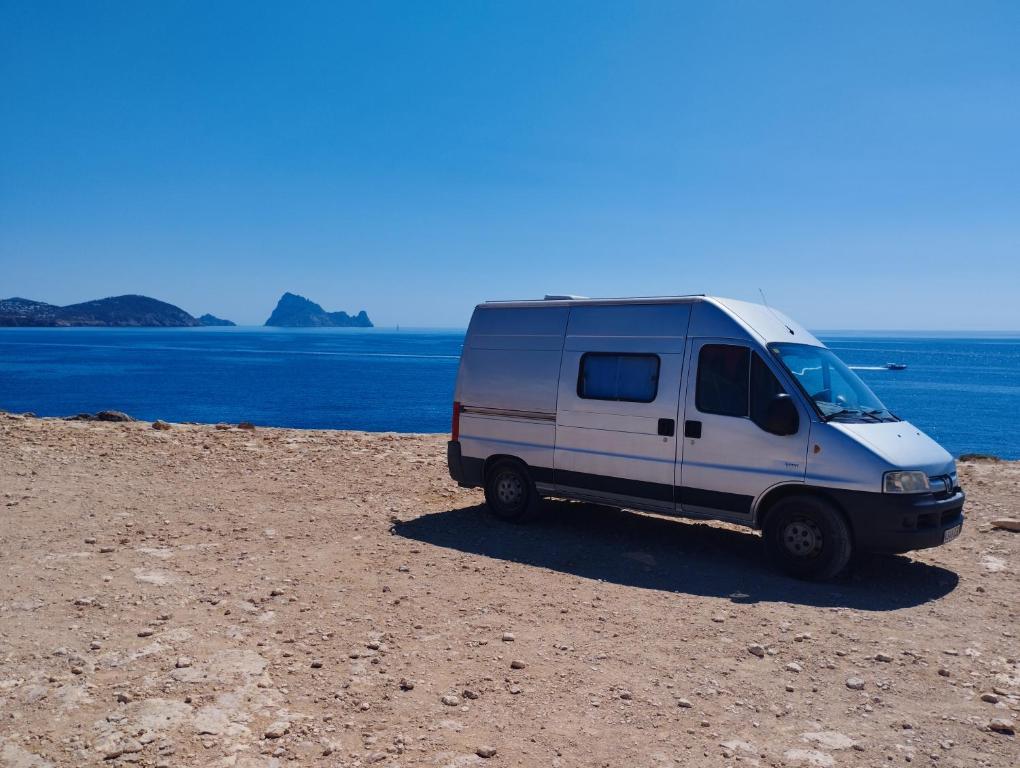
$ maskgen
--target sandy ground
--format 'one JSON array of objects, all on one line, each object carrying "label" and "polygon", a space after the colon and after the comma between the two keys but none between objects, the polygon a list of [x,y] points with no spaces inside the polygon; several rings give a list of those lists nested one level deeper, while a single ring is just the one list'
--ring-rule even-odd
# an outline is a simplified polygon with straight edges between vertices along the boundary
[{"label": "sandy ground", "polygon": [[0,766],[140,765],[151,766],[667,766],[706,765],[874,766],[907,763],[941,766],[1020,765],[1020,738],[989,729],[992,720],[1020,721],[1020,534],[990,528],[989,519],[1018,514],[1020,464],[985,462],[960,465],[969,499],[964,535],[951,545],[910,556],[867,559],[833,584],[807,585],[774,574],[763,560],[756,534],[556,501],[539,523],[516,528],[485,516],[478,492],[458,489],[445,474],[445,437],[186,426],[62,422],[0,415]]}]

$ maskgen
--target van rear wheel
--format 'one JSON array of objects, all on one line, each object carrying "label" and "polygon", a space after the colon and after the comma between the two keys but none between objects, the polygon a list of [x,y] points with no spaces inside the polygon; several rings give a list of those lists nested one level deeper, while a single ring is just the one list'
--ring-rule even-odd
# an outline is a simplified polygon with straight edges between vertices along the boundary
[{"label": "van rear wheel", "polygon": [[824,499],[807,496],[795,496],[780,501],[770,512],[765,522],[764,531],[765,546],[771,560],[784,572],[798,578],[812,580],[824,580],[834,577],[845,567],[852,553],[851,531],[841,513]]},{"label": "van rear wheel", "polygon": [[485,487],[485,497],[487,505],[492,514],[502,520],[518,523],[525,522],[535,517],[539,509],[539,498],[533,482],[525,466],[520,462],[509,460],[501,460],[494,464],[487,473]]}]

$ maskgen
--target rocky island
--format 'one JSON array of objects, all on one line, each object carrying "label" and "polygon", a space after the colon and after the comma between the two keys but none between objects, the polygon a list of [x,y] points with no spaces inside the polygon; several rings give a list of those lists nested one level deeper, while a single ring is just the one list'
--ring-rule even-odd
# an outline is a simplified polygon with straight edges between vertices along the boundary
[{"label": "rocky island", "polygon": [[[122,295],[60,307],[52,304],[16,297],[0,300],[0,326],[43,327],[65,327],[80,326],[103,327],[194,327],[204,325],[234,324],[205,314],[201,320],[196,318],[177,306],[142,295]],[[210,318],[217,322],[205,322],[206,318]]]},{"label": "rocky island", "polygon": [[220,318],[208,313],[197,318],[200,325],[210,327],[221,327],[236,326],[236,324],[232,321]]},{"label": "rocky island", "polygon": [[364,310],[353,316],[342,311],[327,312],[318,304],[304,297],[287,292],[281,298],[265,325],[272,327],[352,327],[371,328],[373,324]]}]

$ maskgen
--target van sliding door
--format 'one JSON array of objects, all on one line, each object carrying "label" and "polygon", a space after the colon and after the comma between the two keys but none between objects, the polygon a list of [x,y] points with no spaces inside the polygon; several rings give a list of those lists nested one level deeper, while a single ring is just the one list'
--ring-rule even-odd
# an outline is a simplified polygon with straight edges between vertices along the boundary
[{"label": "van sliding door", "polygon": [[691,307],[686,304],[652,304],[571,307],[560,370],[557,412],[554,484],[566,496],[672,513],[674,508],[674,481],[677,456],[677,424],[685,342]]}]

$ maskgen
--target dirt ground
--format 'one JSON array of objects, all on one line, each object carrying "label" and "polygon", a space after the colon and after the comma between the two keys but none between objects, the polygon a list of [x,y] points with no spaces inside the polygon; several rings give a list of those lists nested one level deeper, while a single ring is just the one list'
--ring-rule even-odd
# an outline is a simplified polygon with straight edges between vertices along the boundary
[{"label": "dirt ground", "polygon": [[1020,764],[1020,737],[1003,732],[1020,718],[1020,534],[990,527],[992,518],[1019,516],[1020,464],[984,461],[959,466],[969,498],[963,535],[948,546],[904,556],[865,559],[832,584],[804,584],[777,575],[765,564],[756,534],[724,526],[691,523],[554,501],[540,522],[515,528],[483,513],[480,492],[458,489],[445,472],[445,436],[282,430],[66,422],[0,415],[0,766],[106,765],[179,766],[708,766],[740,764],[770,766],[1015,766]]}]

